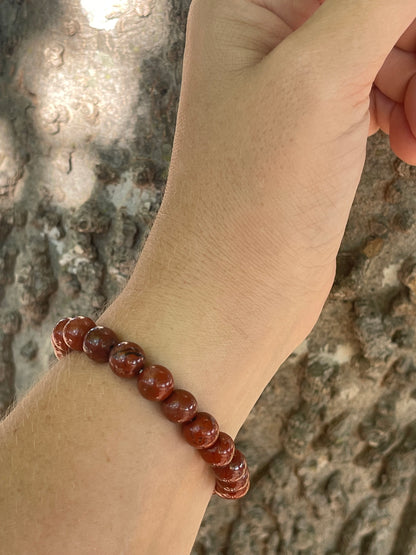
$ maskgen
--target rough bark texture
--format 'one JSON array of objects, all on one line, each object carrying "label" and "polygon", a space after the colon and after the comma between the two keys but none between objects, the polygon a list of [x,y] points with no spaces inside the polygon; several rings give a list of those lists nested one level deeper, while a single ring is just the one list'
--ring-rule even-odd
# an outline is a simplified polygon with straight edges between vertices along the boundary
[{"label": "rough bark texture", "polygon": [[[124,0],[111,10],[102,5],[101,21],[86,14],[78,0],[0,0],[0,414],[26,391],[53,358],[48,336],[56,320],[65,315],[87,314],[93,317],[119,292],[139,254],[160,205],[169,162],[176,115],[188,0]],[[248,459],[253,478],[250,493],[240,502],[228,502],[212,497],[192,554],[364,554],[406,555],[416,552],[416,416],[416,373],[414,328],[416,321],[416,259],[415,246],[416,170],[401,162],[390,152],[388,138],[380,132],[369,141],[367,162],[339,255],[336,281],[319,321],[307,340],[284,364],[264,392],[237,438]]]}]

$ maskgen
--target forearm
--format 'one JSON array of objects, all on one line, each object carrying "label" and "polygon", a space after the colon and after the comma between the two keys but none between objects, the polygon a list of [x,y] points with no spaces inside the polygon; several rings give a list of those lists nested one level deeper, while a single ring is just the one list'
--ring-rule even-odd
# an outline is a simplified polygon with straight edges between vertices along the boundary
[{"label": "forearm", "polygon": [[[6,545],[9,555],[28,553],[90,554],[189,553],[214,487],[214,474],[197,452],[181,437],[179,427],[164,418],[157,403],[142,399],[133,381],[123,380],[113,374],[107,364],[94,363],[81,353],[72,353],[56,364],[15,408],[1,425],[0,471],[1,475],[0,516],[1,520],[0,545]],[[266,332],[263,341],[258,341],[262,322],[256,314],[243,325],[245,286],[222,275],[218,257],[206,252],[207,243],[182,226],[188,221],[185,206],[182,215],[162,226],[158,217],[128,286],[96,322],[111,327],[122,340],[135,341],[145,350],[147,363],[159,363],[171,369],[176,386],[192,391],[199,403],[199,408],[214,415],[222,430],[234,437],[272,375],[288,353],[278,356],[278,345],[285,340],[290,321],[276,313],[275,346]],[[162,204],[163,210],[173,208]]]}]

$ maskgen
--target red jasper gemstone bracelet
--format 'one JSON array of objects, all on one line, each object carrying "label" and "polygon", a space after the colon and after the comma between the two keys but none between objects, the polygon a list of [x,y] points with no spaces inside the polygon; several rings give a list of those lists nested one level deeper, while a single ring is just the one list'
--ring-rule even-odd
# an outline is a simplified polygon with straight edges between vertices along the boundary
[{"label": "red jasper gemstone bracelet", "polygon": [[246,494],[250,486],[249,472],[245,456],[236,448],[233,439],[227,434],[219,430],[218,422],[211,414],[198,410],[197,401],[191,393],[183,389],[175,388],[172,374],[166,367],[159,365],[146,366],[144,350],[137,344],[129,341],[120,341],[116,334],[107,327],[97,325],[88,317],[78,316],[73,318],[62,318],[55,326],[50,339],[56,356],[59,360],[72,351],[84,352],[89,358],[97,362],[108,362],[113,372],[121,378],[137,378],[137,389],[143,397],[152,401],[159,401],[162,412],[168,420],[181,425],[183,438],[192,446],[198,450],[201,456],[213,469],[216,479],[214,494],[226,499],[238,499]]}]

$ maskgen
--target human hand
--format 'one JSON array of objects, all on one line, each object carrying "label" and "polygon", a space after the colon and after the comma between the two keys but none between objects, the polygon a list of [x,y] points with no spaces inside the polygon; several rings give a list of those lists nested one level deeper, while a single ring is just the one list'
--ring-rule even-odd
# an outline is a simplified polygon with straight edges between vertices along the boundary
[{"label": "human hand", "polygon": [[409,164],[416,165],[416,61],[415,57],[416,49],[416,20],[400,38],[390,53],[376,77],[370,96],[371,121],[369,134],[373,134],[380,128],[390,136],[390,146],[397,156]]},{"label": "human hand", "polygon": [[[405,120],[402,107],[393,103],[401,98],[415,61],[393,45],[416,49],[416,26],[409,27],[416,15],[415,0],[402,0],[393,4],[388,0],[328,0],[320,6],[318,0],[194,0],[189,14],[180,104],[168,185],[157,223],[178,218],[183,222],[180,233],[200,235],[199,250],[209,253],[190,260],[188,275],[205,273],[207,280],[227,281],[221,301],[225,315],[235,310],[231,287],[244,304],[246,316],[255,314],[260,328],[280,315],[290,320],[289,310],[293,315],[294,337],[287,349],[294,349],[306,336],[316,322],[334,280],[337,254],[364,164],[367,136],[381,127],[392,132],[392,147],[406,161],[416,164],[416,145],[414,137],[409,141],[413,99],[406,96],[409,124]],[[245,326],[242,312],[236,319]],[[401,71],[394,77],[396,62]],[[413,78],[408,91],[416,86]]]}]

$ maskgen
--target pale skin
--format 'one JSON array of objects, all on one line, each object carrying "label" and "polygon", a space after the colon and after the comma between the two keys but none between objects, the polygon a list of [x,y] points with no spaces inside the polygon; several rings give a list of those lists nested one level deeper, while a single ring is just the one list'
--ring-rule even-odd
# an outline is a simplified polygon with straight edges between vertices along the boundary
[{"label": "pale skin", "polygon": [[[411,0],[325,0],[259,0],[194,0],[189,16],[180,105],[171,166],[165,196],[156,221],[128,285],[97,321],[112,328],[121,338],[141,344],[149,361],[170,367],[177,385],[194,393],[201,409],[213,413],[224,431],[235,437],[260,395],[284,360],[312,330],[333,283],[337,253],[364,164],[367,137],[380,129],[389,134],[392,150],[405,162],[416,165],[416,53],[416,4]],[[50,368],[0,425],[0,542],[9,555],[152,554],[187,554],[191,550],[215,483],[211,469],[180,436],[179,428],[162,417],[158,405],[140,397],[133,382],[116,377],[107,366],[94,363],[81,353],[74,353]]]}]

